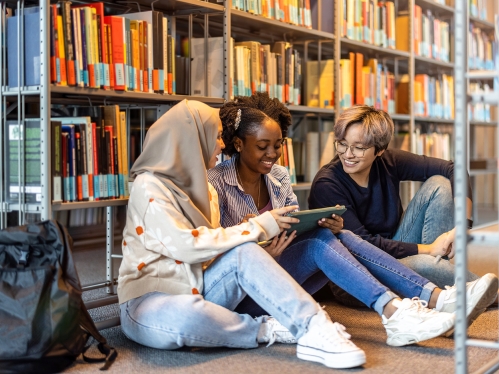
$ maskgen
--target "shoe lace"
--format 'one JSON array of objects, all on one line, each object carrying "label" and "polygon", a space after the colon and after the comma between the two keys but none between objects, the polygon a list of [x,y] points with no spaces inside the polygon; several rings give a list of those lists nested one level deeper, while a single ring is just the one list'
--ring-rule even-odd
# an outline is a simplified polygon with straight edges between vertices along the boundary
[{"label": "shoe lace", "polygon": [[414,310],[418,313],[431,314],[433,314],[438,313],[434,310],[428,308],[428,302],[424,300],[422,300],[417,297],[413,297],[411,300],[412,302],[411,306],[407,309],[412,310],[410,309]]},{"label": "shoe lace", "polygon": [[272,332],[269,338],[269,341],[266,347],[268,347],[272,345],[276,342],[278,338],[281,338],[281,342],[284,343],[290,344],[295,342],[295,338],[292,336],[290,332],[286,331],[277,331],[273,328],[274,326],[278,326],[281,324],[274,320],[267,320],[268,325],[272,325]]},{"label": "shoe lace", "polygon": [[333,322],[330,328],[327,328],[321,332],[321,333],[326,340],[334,344],[344,344],[349,346],[354,344],[350,341],[351,335],[346,332],[346,327],[341,324],[337,322]]}]

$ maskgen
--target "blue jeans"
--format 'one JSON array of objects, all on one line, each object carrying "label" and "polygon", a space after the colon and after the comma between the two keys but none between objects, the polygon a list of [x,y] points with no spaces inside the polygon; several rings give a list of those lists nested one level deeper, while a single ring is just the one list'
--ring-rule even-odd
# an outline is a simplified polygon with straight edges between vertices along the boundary
[{"label": "blue jeans", "polygon": [[[396,233],[391,239],[408,243],[427,244],[433,243],[436,238],[454,227],[454,203],[450,181],[442,176],[431,176],[419,189],[405,211]],[[403,264],[442,288],[455,283],[455,276],[454,265],[444,258],[436,265],[434,256],[428,255],[414,255],[398,260]],[[479,278],[474,274],[468,271],[467,276],[468,283]]]},{"label": "blue jeans", "polygon": [[146,346],[161,349],[175,349],[184,346],[213,347],[221,346],[237,348],[253,348],[257,346],[257,334],[265,317],[252,318],[251,316],[237,313],[232,311],[246,295],[250,296],[260,305],[285,326],[298,338],[305,333],[311,317],[319,312],[319,307],[312,297],[307,293],[256,243],[251,242],[239,246],[227,252],[216,260],[204,273],[204,286],[203,295],[172,295],[156,292],[149,293],[120,304],[122,330],[132,340]]},{"label": "blue jeans", "polygon": [[[398,295],[411,298],[416,296],[428,302],[432,292],[436,286],[413,271],[400,264],[395,258],[345,229],[336,237],[329,229],[319,228],[308,233],[301,235],[292,242],[276,260],[298,283],[303,285],[308,292],[315,292],[330,280],[381,315],[386,304]],[[236,308],[236,311],[253,315],[267,314],[248,297]]]}]

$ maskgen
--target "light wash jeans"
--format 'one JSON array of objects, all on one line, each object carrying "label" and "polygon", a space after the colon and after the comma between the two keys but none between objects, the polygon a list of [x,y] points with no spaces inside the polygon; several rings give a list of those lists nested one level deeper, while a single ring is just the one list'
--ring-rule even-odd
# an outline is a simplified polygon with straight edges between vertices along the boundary
[{"label": "light wash jeans", "polygon": [[[436,287],[435,285],[403,265],[390,255],[349,231],[344,230],[336,236],[328,229],[319,228],[296,238],[291,244],[276,260],[290,275],[310,293],[314,293],[330,280],[347,292],[381,315],[386,304],[398,295],[402,297],[419,297],[423,300],[429,301],[431,294]],[[253,315],[267,314],[248,296],[236,309],[240,313],[247,313]]]},{"label": "light wash jeans", "polygon": [[[431,176],[419,189],[405,211],[396,233],[391,239],[408,243],[427,244],[433,243],[436,238],[454,227],[454,203],[452,195],[451,182],[443,176]],[[455,282],[455,276],[454,265],[446,259],[441,259],[437,265],[434,256],[428,255],[415,255],[400,259],[400,262],[437,285],[438,287],[443,288],[447,285],[452,286]],[[468,271],[467,276],[468,283],[479,278],[474,274]]]},{"label": "light wash jeans", "polygon": [[250,296],[281,323],[288,328],[297,339],[305,333],[311,317],[319,312],[319,306],[272,258],[268,253],[255,243],[251,242],[236,247],[218,258],[204,273],[204,286],[203,295],[169,295],[157,292],[149,293],[120,305],[122,330],[131,340],[149,347],[160,349],[175,349],[184,346],[213,347],[253,348],[257,346],[257,335],[265,317],[253,318],[246,314],[239,314],[232,311],[246,295]]}]

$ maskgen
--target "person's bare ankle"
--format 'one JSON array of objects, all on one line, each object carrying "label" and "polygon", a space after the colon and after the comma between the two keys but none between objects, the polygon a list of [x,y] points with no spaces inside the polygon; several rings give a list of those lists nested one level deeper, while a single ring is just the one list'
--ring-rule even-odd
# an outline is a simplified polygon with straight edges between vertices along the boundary
[{"label": "person's bare ankle", "polygon": [[401,299],[399,298],[395,298],[386,304],[383,310],[383,315],[387,318],[389,319],[397,310],[398,309],[397,306],[394,305],[394,301],[397,300],[397,301],[401,301]]},{"label": "person's bare ankle", "polygon": [[442,289],[438,288],[435,288],[432,293],[430,297],[430,299],[428,303],[428,307],[429,309],[433,309],[436,308],[437,302],[441,292],[442,292]]}]

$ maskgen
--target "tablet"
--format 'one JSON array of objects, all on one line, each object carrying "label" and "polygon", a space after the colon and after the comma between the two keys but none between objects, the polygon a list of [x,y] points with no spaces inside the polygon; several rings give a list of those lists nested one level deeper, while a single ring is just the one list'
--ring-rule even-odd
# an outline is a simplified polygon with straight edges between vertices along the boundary
[{"label": "tablet", "polygon": [[287,230],[289,234],[290,233],[295,230],[297,236],[303,233],[314,229],[320,227],[318,224],[318,221],[323,218],[330,218],[334,214],[341,216],[346,210],[345,206],[334,206],[336,207],[331,207],[316,209],[293,212],[288,215],[291,217],[299,218],[300,222],[299,223],[291,224],[291,228]]},{"label": "tablet", "polygon": [[[295,230],[297,231],[296,236],[319,227],[318,222],[321,218],[328,218],[332,216],[332,214],[340,215],[341,216],[346,210],[345,206],[334,206],[336,207],[331,207],[316,209],[293,212],[289,214],[289,216],[298,218],[301,221],[299,223],[291,224],[291,228],[286,231],[290,233]],[[272,239],[264,241],[258,243],[260,246],[265,247],[271,243]]]}]

